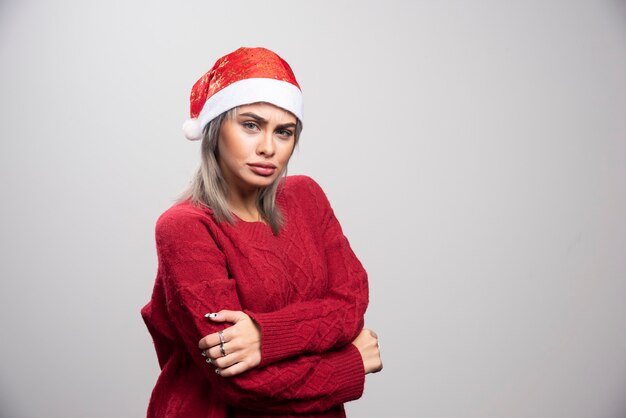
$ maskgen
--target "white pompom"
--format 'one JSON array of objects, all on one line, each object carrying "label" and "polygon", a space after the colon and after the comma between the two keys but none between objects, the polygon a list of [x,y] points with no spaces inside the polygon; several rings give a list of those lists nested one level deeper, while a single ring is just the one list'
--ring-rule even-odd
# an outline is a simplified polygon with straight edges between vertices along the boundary
[{"label": "white pompom", "polygon": [[192,118],[184,122],[183,126],[183,130],[185,137],[189,140],[194,141],[202,139],[203,135],[202,128],[201,124],[197,118]]}]

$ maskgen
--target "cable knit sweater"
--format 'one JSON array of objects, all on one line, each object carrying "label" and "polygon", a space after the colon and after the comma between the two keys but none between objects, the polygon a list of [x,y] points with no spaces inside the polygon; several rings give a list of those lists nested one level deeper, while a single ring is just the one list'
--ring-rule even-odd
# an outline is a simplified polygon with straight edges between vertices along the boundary
[{"label": "cable knit sweater", "polygon": [[[367,275],[352,251],[323,191],[311,178],[291,175],[279,189],[276,200],[287,221],[278,235],[273,235],[268,225],[258,222],[216,223],[209,208],[195,206],[188,202],[176,204],[159,218],[156,228],[156,240],[159,263],[152,299],[142,310],[142,316],[153,338],[161,371],[148,407],[148,417],[235,417],[290,416],[345,417],[343,403],[361,397],[364,383],[364,369],[360,353],[351,343],[363,327],[363,318],[368,302]],[[240,375],[228,378],[217,375],[201,355],[197,345],[201,337],[229,326],[209,321],[203,314],[223,309],[244,310],[260,327],[262,360],[259,366]]]}]

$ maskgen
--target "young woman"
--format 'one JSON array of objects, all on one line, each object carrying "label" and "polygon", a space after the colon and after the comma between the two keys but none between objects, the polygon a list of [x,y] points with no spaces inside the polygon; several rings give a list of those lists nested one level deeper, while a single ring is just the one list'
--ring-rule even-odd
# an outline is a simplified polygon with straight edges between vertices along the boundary
[{"label": "young woman", "polygon": [[148,417],[236,417],[291,416],[345,417],[343,403],[362,396],[365,375],[382,369],[376,333],[363,328],[363,318],[368,302],[367,274],[352,251],[322,189],[308,176],[283,176],[302,129],[302,94],[289,65],[273,52],[262,48],[241,48],[219,59],[210,71],[198,80],[191,92],[191,117],[183,126],[188,139],[202,139],[202,160],[197,173],[182,199],[160,217],[155,228],[159,266],[151,301],[142,309],[142,315],[153,338],[161,370],[148,407]]}]

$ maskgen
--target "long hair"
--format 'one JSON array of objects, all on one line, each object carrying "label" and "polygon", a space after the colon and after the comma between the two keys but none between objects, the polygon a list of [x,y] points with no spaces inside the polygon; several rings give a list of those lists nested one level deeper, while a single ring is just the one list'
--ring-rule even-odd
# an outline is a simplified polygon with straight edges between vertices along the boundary
[{"label": "long hair", "polygon": [[[222,122],[227,118],[233,118],[236,114],[238,108],[234,108],[221,114],[208,123],[204,130],[204,134],[201,145],[201,162],[189,185],[181,195],[177,201],[190,200],[193,204],[206,206],[211,209],[217,222],[227,222],[231,224],[235,223],[226,198],[228,191],[228,185],[225,180],[218,163],[218,143]],[[276,197],[279,185],[288,170],[286,165],[284,171],[275,180],[272,184],[260,190],[257,196],[256,206],[262,219],[269,224],[274,234],[278,234],[284,223],[284,218],[280,209],[276,204]],[[301,122],[297,119],[294,137],[294,149],[297,144],[302,128]]]}]

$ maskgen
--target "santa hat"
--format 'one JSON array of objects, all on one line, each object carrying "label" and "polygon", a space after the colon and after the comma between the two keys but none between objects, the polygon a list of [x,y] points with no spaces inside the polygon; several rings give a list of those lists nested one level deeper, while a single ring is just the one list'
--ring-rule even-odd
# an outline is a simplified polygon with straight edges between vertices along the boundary
[{"label": "santa hat", "polygon": [[183,130],[187,140],[202,140],[204,127],[213,119],[223,113],[237,106],[259,102],[266,102],[282,108],[292,113],[302,122],[303,108],[302,92],[288,63],[273,52],[264,48],[247,48],[243,47],[217,60],[213,67],[194,84],[190,97],[190,114],[191,118],[184,123]]}]

